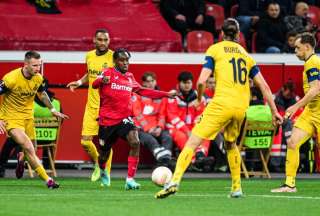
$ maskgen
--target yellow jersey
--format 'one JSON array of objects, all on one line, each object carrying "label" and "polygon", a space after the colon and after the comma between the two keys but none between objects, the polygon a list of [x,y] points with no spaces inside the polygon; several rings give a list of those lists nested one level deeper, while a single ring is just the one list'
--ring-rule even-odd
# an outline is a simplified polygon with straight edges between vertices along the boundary
[{"label": "yellow jersey", "polygon": [[[317,55],[313,54],[305,63],[304,65],[303,78],[303,86],[304,94],[305,94],[309,91],[310,87],[309,82],[311,82],[315,80],[320,80],[320,59]],[[318,94],[315,98],[306,105],[307,109],[308,107],[312,113],[319,113],[320,111],[320,94]]]},{"label": "yellow jersey", "polygon": [[99,108],[100,104],[100,98],[98,89],[93,89],[92,86],[93,81],[97,78],[97,76],[101,74],[102,70],[106,68],[113,67],[113,51],[109,49],[104,55],[98,56],[96,54],[96,50],[92,50],[87,53],[86,56],[86,61],[88,77],[89,81],[88,96],[87,105],[94,108]]},{"label": "yellow jersey", "polygon": [[29,79],[25,78],[22,71],[22,68],[18,68],[6,74],[2,79],[6,88],[8,89],[3,95],[3,99],[0,110],[0,118],[5,120],[12,119],[33,119],[33,108],[34,98],[39,88],[43,83],[43,79],[42,75],[38,73]]},{"label": "yellow jersey", "polygon": [[210,103],[218,104],[222,106],[239,108],[246,109],[249,105],[250,95],[249,78],[253,78],[260,71],[256,64],[255,60],[250,56],[242,46],[235,42],[231,41],[223,41],[210,46],[206,52],[205,63],[202,67],[208,68],[212,70],[216,81],[215,94],[213,98]]}]

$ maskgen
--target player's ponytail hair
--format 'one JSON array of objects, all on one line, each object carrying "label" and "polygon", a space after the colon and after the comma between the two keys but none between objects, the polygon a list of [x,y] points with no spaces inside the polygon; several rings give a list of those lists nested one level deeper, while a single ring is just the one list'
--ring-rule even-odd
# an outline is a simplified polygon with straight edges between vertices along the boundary
[{"label": "player's ponytail hair", "polygon": [[223,26],[222,25],[222,30],[224,34],[224,38],[230,40],[236,40],[237,38],[237,36],[240,30],[238,21],[232,18],[229,18],[225,20]]},{"label": "player's ponytail hair", "polygon": [[121,53],[126,54],[127,54],[130,59],[131,55],[127,49],[123,48],[119,48],[115,50],[113,54],[113,59],[115,60],[119,58],[120,54],[123,54]]}]

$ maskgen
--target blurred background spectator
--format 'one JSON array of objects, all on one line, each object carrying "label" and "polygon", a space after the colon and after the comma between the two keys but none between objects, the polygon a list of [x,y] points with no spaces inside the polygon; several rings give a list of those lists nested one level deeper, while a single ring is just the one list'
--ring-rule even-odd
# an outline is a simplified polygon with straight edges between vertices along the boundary
[{"label": "blurred background spectator", "polygon": [[287,32],[286,37],[286,41],[283,48],[282,52],[285,53],[293,53],[291,54],[295,53],[295,41],[297,34],[295,31],[289,31],[291,32]]},{"label": "blurred background spectator", "polygon": [[295,14],[287,16],[284,18],[285,24],[286,22],[287,30],[290,31],[294,31],[298,33],[307,32],[316,32],[318,27],[314,24],[311,21],[310,17],[308,17],[309,7],[305,2],[297,2],[295,6],[294,13]]},{"label": "blurred background spectator", "polygon": [[280,12],[280,5],[275,2],[270,2],[267,6],[266,14],[261,17],[257,24],[257,51],[263,53],[280,53],[283,47],[285,42],[286,31],[286,26]]},{"label": "blurred background spectator", "polygon": [[215,19],[211,16],[206,15],[206,9],[204,0],[162,0],[160,4],[160,9],[163,16],[171,27],[173,29],[178,32],[182,34],[182,39],[184,40],[187,33],[189,31],[197,29],[198,30],[204,30],[210,32],[215,36]]}]

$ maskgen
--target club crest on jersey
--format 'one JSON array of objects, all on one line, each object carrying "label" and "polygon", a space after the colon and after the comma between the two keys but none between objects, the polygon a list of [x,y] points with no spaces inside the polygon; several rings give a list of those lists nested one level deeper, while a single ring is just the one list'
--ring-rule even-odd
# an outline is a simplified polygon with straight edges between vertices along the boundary
[{"label": "club crest on jersey", "polygon": [[131,85],[132,81],[132,80],[129,76],[128,80]]}]

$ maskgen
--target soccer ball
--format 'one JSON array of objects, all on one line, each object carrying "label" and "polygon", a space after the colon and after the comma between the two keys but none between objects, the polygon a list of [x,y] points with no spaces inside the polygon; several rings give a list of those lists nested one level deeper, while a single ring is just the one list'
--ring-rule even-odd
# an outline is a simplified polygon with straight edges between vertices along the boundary
[{"label": "soccer ball", "polygon": [[160,166],[153,170],[152,175],[152,182],[159,186],[163,186],[164,184],[169,183],[172,177],[172,173],[170,169],[166,167],[162,166]]}]

